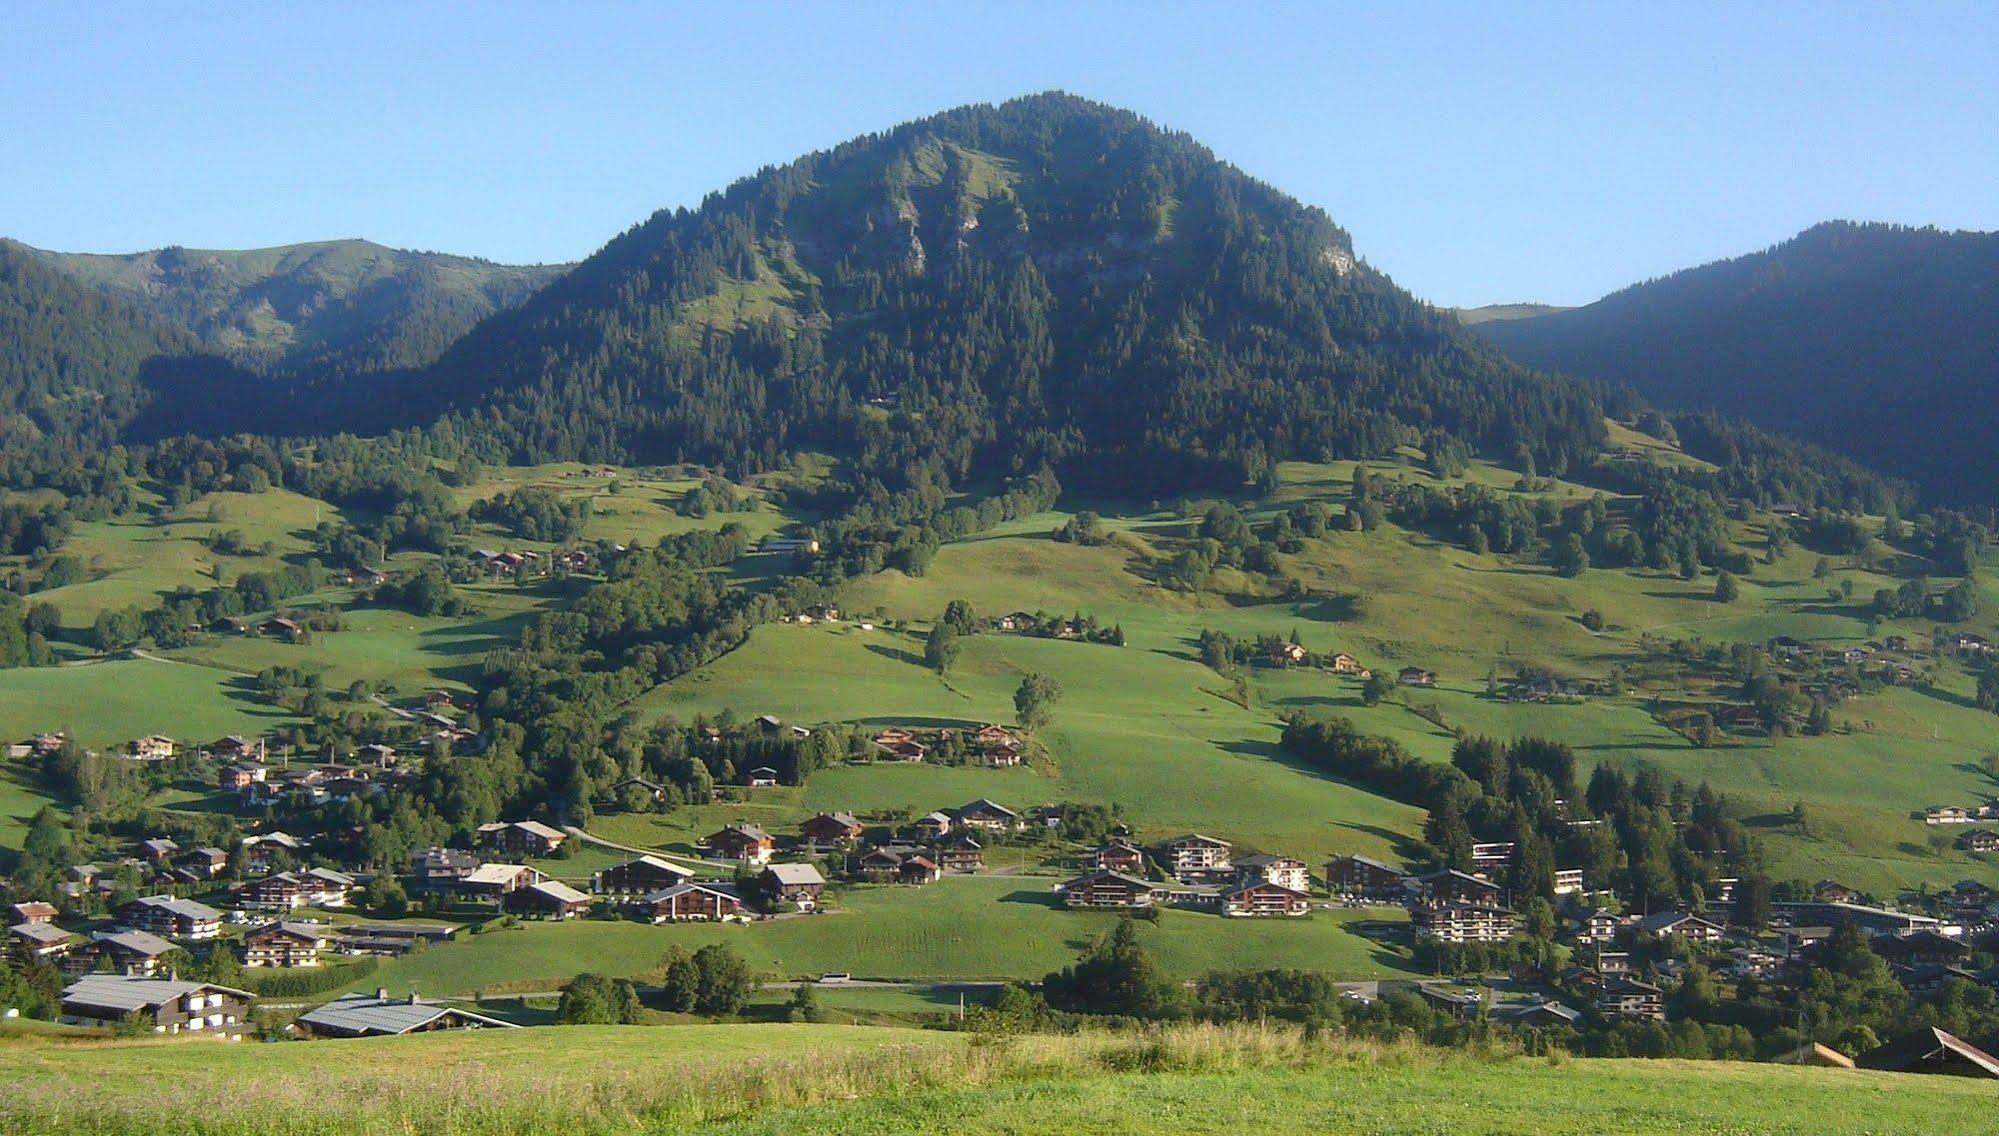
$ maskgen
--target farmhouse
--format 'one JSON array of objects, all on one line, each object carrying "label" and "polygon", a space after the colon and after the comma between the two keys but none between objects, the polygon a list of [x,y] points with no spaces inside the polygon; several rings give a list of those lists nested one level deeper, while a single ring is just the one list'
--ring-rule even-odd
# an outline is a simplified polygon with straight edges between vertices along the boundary
[{"label": "farmhouse", "polygon": [[638,917],[654,923],[697,921],[702,922],[715,922],[742,916],[742,897],[729,885],[687,881],[648,893],[631,903],[628,908]]},{"label": "farmhouse", "polygon": [[1403,685],[1415,687],[1434,687],[1438,681],[1437,676],[1434,672],[1417,667],[1412,666],[1401,669],[1398,673],[1398,682]]},{"label": "farmhouse", "polygon": [[221,912],[197,902],[165,895],[156,895],[132,900],[119,909],[118,916],[121,922],[130,928],[163,936],[191,941],[202,941],[215,938],[220,930]]},{"label": "farmhouse", "polygon": [[1404,876],[1401,871],[1377,860],[1357,855],[1333,857],[1326,865],[1327,889],[1335,896],[1350,900],[1386,901],[1396,897],[1404,888]]},{"label": "farmhouse", "polygon": [[1265,880],[1252,881],[1221,892],[1221,913],[1226,916],[1245,917],[1306,916],[1310,907],[1308,894]]},{"label": "farmhouse", "polygon": [[1360,662],[1355,656],[1341,652],[1332,656],[1330,662],[1331,669],[1335,674],[1350,675],[1358,675],[1362,669]]},{"label": "farmhouse", "polygon": [[283,968],[315,967],[320,965],[323,951],[332,945],[339,937],[330,927],[319,924],[278,921],[252,930],[243,938],[244,965]]},{"label": "farmhouse", "polygon": [[1304,861],[1285,856],[1258,854],[1237,860],[1234,865],[1239,882],[1245,884],[1263,881],[1294,892],[1308,893],[1310,889],[1309,870]]},{"label": "farmhouse", "polygon": [[1447,943],[1492,943],[1503,942],[1515,933],[1517,915],[1509,908],[1475,903],[1448,902],[1443,904],[1419,906],[1412,911],[1412,922],[1417,933]]},{"label": "farmhouse", "polygon": [[271,637],[289,640],[296,640],[303,637],[304,629],[299,623],[291,619],[282,617],[274,617],[265,621],[260,627],[262,633]]},{"label": "farmhouse", "polygon": [[228,853],[219,848],[208,846],[189,851],[179,859],[179,871],[195,880],[211,879],[223,872],[228,864]]},{"label": "farmhouse", "polygon": [[767,864],[776,850],[774,838],[759,826],[745,822],[737,822],[726,826],[706,838],[705,843],[712,856],[736,860],[751,864]]},{"label": "farmhouse", "polygon": [[527,916],[560,920],[587,914],[593,902],[588,895],[557,880],[544,880],[509,892],[503,902],[508,911]]},{"label": "farmhouse", "polygon": [[856,817],[847,812],[820,812],[800,824],[801,837],[813,845],[830,847],[850,844],[862,836],[865,828]]},{"label": "farmhouse", "polygon": [[772,787],[779,784],[779,772],[775,767],[765,766],[758,766],[748,770],[745,775],[745,779],[747,787]]},{"label": "farmhouse", "polygon": [[293,1024],[293,1031],[308,1038],[351,1038],[396,1036],[450,1029],[519,1028],[515,1024],[466,1010],[422,1001],[415,996],[391,999],[383,989],[373,995],[350,993],[300,1015]]},{"label": "farmhouse", "polygon": [[814,908],[826,885],[826,881],[817,868],[810,864],[774,864],[766,867],[760,878],[770,895],[780,901],[792,903],[805,910]]},{"label": "farmhouse", "polygon": [[64,1023],[105,1028],[117,1027],[135,1015],[149,1022],[154,1033],[177,1034],[198,1032],[231,1041],[239,1037],[254,995],[247,991],[213,984],[90,973],[62,990],[62,1014]]},{"label": "farmhouse", "polygon": [[919,819],[911,826],[921,838],[935,840],[948,833],[952,827],[952,818],[948,813],[941,811],[934,811]]},{"label": "farmhouse", "polygon": [[1152,906],[1158,889],[1150,882],[1114,871],[1099,871],[1066,882],[1058,888],[1067,907],[1108,907],[1131,908]]},{"label": "farmhouse", "polygon": [[567,833],[536,821],[498,822],[481,825],[478,829],[480,844],[500,854],[544,858],[553,854],[567,839]]},{"label": "farmhouse", "polygon": [[694,872],[649,854],[598,871],[592,878],[592,889],[601,894],[616,897],[635,897],[647,895],[692,880]]},{"label": "farmhouse", "polygon": [[351,924],[341,928],[340,948],[343,953],[359,955],[399,956],[411,953],[419,943],[435,944],[450,941],[459,933],[459,927],[451,924],[424,924],[396,923],[392,924]]},{"label": "farmhouse", "polygon": [[1160,846],[1160,859],[1170,874],[1180,876],[1209,871],[1226,871],[1230,866],[1231,845],[1227,842],[1195,833],[1188,833],[1165,841]]}]

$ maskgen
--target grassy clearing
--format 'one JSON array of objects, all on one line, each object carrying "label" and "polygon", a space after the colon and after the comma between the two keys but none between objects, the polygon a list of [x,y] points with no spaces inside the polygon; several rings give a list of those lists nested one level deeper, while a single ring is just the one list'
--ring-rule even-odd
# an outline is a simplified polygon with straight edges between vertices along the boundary
[{"label": "grassy clearing", "polygon": [[[951,877],[927,887],[864,886],[845,892],[836,912],[743,925],[684,925],[660,927],[623,921],[532,923],[472,936],[385,964],[362,985],[441,996],[553,988],[580,970],[643,978],[656,974],[666,953],[676,946],[692,951],[713,941],[733,944],[756,969],[779,978],[808,977],[835,970],[874,978],[964,980],[1038,977],[1067,963],[1114,925],[1116,914],[1070,911],[1057,907],[1050,890],[1056,877]],[[1358,918],[1403,918],[1400,911],[1347,909],[1296,920],[1227,920],[1211,914],[1166,910],[1157,925],[1141,924],[1141,935],[1165,969],[1184,978],[1239,965],[1243,957],[1254,957],[1260,966],[1296,967],[1360,979],[1405,973],[1401,955],[1352,931]]]},{"label": "grassy clearing", "polygon": [[0,670],[0,736],[12,740],[45,730],[66,730],[82,744],[105,749],[154,732],[203,741],[231,733],[253,735],[289,719],[284,712],[259,699],[244,679],[214,668],[152,659],[121,659],[50,668]]},{"label": "grassy clearing", "polygon": [[440,1136],[493,1132],[637,1133],[833,1131],[858,1134],[951,1130],[1015,1133],[1127,1132],[1140,1136],[1215,1132],[1429,1134],[1732,1133],[1747,1136],[1840,1136],[1912,1127],[1939,1132],[1976,1132],[1995,1099],[1990,1084],[1953,1078],[1671,1061],[1543,1061],[1341,1041],[1311,1042],[1279,1029],[1190,1027],[1141,1034],[997,1039],[889,1028],[763,1025],[759,1026],[561,1027],[350,1042],[218,1047],[211,1043],[11,1041],[0,1047],[0,1123],[21,1135],[138,1133],[301,1136],[393,1132]]}]

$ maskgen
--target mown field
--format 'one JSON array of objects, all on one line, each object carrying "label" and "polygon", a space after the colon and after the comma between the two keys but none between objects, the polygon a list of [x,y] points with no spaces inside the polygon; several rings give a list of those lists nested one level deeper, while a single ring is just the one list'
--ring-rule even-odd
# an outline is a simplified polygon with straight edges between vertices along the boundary
[{"label": "mown field", "polygon": [[370,1041],[224,1046],[208,1042],[79,1042],[36,1036],[0,1040],[0,1123],[9,1133],[192,1136],[373,1136],[378,1133],[453,1136],[499,1132],[893,1134],[955,1130],[1025,1134],[1114,1132],[1145,1136],[1227,1132],[1474,1136],[1719,1133],[1746,1136],[1841,1136],[1902,1131],[1983,1132],[1998,1098],[1990,1082],[1760,1065],[1638,1060],[1561,1062],[1302,1038],[1278,1029],[1184,1028],[1145,1034],[993,1038],[902,1029],[817,1025],[699,1025],[486,1031]]},{"label": "mown field", "polygon": [[[715,941],[731,944],[757,970],[776,980],[838,971],[874,978],[968,980],[1036,977],[1067,964],[1111,928],[1118,916],[1107,912],[1072,912],[1056,906],[1050,889],[1056,877],[951,877],[926,887],[862,886],[842,894],[834,911],[749,924],[656,926],[626,921],[535,922],[468,936],[383,965],[358,986],[442,997],[553,989],[580,970],[641,978],[655,978],[667,953],[677,946],[690,952]],[[1354,933],[1358,919],[1405,919],[1400,910],[1344,909],[1292,920],[1231,920],[1207,913],[1164,911],[1158,924],[1140,924],[1140,936],[1167,972],[1189,978],[1255,958],[1257,965],[1318,970],[1358,979],[1407,974],[1400,950]]]}]

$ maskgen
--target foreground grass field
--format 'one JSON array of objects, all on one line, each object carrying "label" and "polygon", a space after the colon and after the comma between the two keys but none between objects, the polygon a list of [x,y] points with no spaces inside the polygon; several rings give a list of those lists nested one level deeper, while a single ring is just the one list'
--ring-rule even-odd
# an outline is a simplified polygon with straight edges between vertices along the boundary
[{"label": "foreground grass field", "polygon": [[58,1042],[44,1036],[0,1041],[0,1127],[21,1136],[158,1134],[172,1136],[554,1133],[906,1133],[956,1130],[1021,1134],[1111,1132],[1148,1136],[1227,1132],[1469,1136],[1724,1133],[1748,1136],[1841,1136],[1898,1131],[1983,1132],[1999,1096],[1989,1082],[1785,1067],[1665,1061],[1544,1061],[1334,1041],[1310,1042],[1278,1029],[1189,1028],[1149,1034],[997,1038],[885,1028],[770,1026],[564,1027],[349,1042],[220,1047],[208,1042]]},{"label": "foreground grass field", "polygon": [[[877,886],[847,892],[837,912],[744,925],[689,924],[663,927],[624,921],[533,923],[463,938],[381,966],[357,986],[437,996],[552,989],[579,971],[656,978],[666,953],[676,946],[691,951],[712,942],[729,942],[758,970],[778,978],[809,976],[835,971],[876,978],[965,980],[1037,977],[1068,963],[1115,924],[1115,913],[1067,911],[1054,905],[1048,877],[953,877],[923,888]],[[1408,973],[1400,953],[1353,931],[1358,919],[1402,919],[1400,910],[1354,909],[1315,913],[1307,919],[1245,921],[1186,911],[1165,911],[1157,925],[1141,924],[1140,936],[1167,972],[1190,979],[1213,969],[1230,969],[1253,957],[1259,966],[1296,967],[1359,980]]]}]

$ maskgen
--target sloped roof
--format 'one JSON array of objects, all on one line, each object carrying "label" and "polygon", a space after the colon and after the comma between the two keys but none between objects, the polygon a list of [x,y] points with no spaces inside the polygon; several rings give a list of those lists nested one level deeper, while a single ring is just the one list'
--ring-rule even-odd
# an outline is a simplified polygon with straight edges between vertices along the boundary
[{"label": "sloped roof", "polygon": [[560,881],[548,880],[533,885],[523,890],[541,895],[564,904],[585,903],[590,902],[590,896]]},{"label": "sloped roof", "polygon": [[149,958],[155,958],[176,949],[174,945],[161,937],[145,931],[128,930],[113,932],[97,932],[92,935],[93,942],[114,947]]},{"label": "sloped roof", "polygon": [[689,880],[643,895],[641,902],[648,905],[654,905],[690,892],[698,891],[722,896],[741,903],[742,898],[732,884],[696,882]]},{"label": "sloped roof", "polygon": [[810,864],[771,864],[764,870],[782,886],[794,886],[826,883],[824,878],[817,868]]},{"label": "sloped roof", "polygon": [[1856,1062],[1860,1067],[1878,1070],[1900,1070],[1919,1071],[1926,1065],[1943,1062],[1962,1062],[1988,1077],[1999,1078],[1999,1059],[1941,1029],[1927,1026],[1861,1055]]},{"label": "sloped roof", "polygon": [[169,979],[142,978],[90,973],[64,989],[62,993],[65,1002],[73,1001],[88,1006],[129,1012],[159,1006],[180,997],[201,992],[216,992],[233,994],[246,999],[254,996],[248,991],[213,984]]},{"label": "sloped roof", "polygon": [[499,1028],[519,1028],[515,1024],[467,1010],[423,1001],[416,998],[396,999],[357,993],[343,996],[300,1015],[298,1022],[315,1029],[346,1034],[382,1036],[404,1034],[428,1026],[442,1018],[455,1017],[470,1025]]}]

